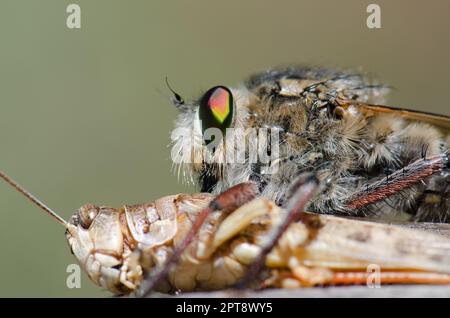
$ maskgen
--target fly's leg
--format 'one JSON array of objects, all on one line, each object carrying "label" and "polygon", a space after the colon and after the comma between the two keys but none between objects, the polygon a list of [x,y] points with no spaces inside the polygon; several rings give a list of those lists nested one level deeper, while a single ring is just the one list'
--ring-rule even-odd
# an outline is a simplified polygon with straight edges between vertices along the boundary
[{"label": "fly's leg", "polygon": [[234,186],[220,194],[214,199],[210,203],[206,208],[199,212],[190,230],[179,245],[175,249],[172,255],[169,259],[166,264],[161,270],[150,277],[146,277],[142,290],[141,288],[142,297],[147,297],[162,280],[166,278],[172,265],[177,263],[180,257],[196,235],[210,213],[220,210],[225,213],[229,213],[248,202],[254,199],[259,193],[258,185],[253,182],[246,182]]},{"label": "fly's leg", "polygon": [[415,203],[408,212],[413,216],[412,220],[416,221],[427,222],[446,223],[450,222],[450,169],[445,169],[442,173],[428,180],[426,187],[417,199]]},{"label": "fly's leg", "polygon": [[344,203],[349,210],[358,210],[372,204],[383,200],[393,195],[399,194],[404,189],[406,189],[434,174],[442,171],[449,167],[449,153],[445,153],[441,155],[437,155],[429,158],[423,158],[416,161],[403,168],[398,170],[382,179],[374,182],[370,182],[364,185]]},{"label": "fly's leg", "polygon": [[316,192],[319,186],[319,181],[314,174],[304,174],[295,181],[292,187],[292,193],[286,207],[286,215],[278,226],[271,233],[267,244],[262,249],[257,258],[250,264],[246,273],[240,282],[235,287],[239,289],[244,289],[253,281],[260,271],[263,266],[264,266],[266,257],[273,248],[289,226],[289,225],[298,220],[303,221],[307,216],[303,213],[306,205]]}]

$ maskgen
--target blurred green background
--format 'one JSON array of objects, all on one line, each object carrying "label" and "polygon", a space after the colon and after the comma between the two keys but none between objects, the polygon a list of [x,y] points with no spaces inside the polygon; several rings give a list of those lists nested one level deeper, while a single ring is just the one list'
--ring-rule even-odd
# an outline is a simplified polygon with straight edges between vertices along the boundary
[{"label": "blurred green background", "polygon": [[[235,85],[251,73],[275,65],[291,63],[308,63],[361,70],[394,87],[389,104],[450,115],[448,103],[450,99],[450,40],[450,2],[446,1],[265,1],[83,1],[43,1],[0,0],[0,168],[15,178],[66,218],[87,202],[114,206],[149,201],[164,195],[180,192],[193,192],[195,188],[180,184],[172,172],[168,140],[176,111],[170,104],[164,77],[168,76],[172,85],[184,98],[191,98],[216,84]],[[59,296],[70,297],[111,295],[91,284],[84,274],[80,289],[67,289],[66,284],[66,266],[76,261],[70,253],[61,228],[11,188],[0,181],[0,296]],[[66,6],[72,2],[81,5],[81,30],[66,28]],[[371,2],[381,5],[382,29],[368,29],[366,7]]]}]

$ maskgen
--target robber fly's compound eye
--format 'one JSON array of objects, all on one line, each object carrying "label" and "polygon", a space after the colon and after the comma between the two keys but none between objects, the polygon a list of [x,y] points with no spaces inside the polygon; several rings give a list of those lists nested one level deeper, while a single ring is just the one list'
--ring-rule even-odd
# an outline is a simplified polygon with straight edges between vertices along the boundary
[{"label": "robber fly's compound eye", "polygon": [[88,229],[95,218],[98,215],[99,209],[98,207],[91,204],[86,204],[79,209],[78,213],[80,225],[85,229]]},{"label": "robber fly's compound eye", "polygon": [[234,102],[232,93],[227,87],[221,86],[217,86],[208,90],[203,96],[200,102],[199,118],[200,118],[202,125],[202,132],[204,133],[209,128],[217,128],[221,130],[224,135],[227,128],[231,127],[234,109]]}]

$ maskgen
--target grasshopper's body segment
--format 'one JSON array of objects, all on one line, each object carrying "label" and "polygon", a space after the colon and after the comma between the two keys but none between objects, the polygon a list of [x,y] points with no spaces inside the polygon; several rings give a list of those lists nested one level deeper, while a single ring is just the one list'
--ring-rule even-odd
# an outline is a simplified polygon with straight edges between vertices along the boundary
[{"label": "grasshopper's body segment", "polygon": [[[266,268],[252,287],[295,287],[334,284],[366,283],[368,266],[375,263],[381,270],[381,283],[429,283],[450,284],[450,239],[441,235],[389,225],[323,215],[307,214],[302,222],[292,224],[265,259]],[[128,206],[118,209],[85,205],[72,218],[70,222],[77,230],[66,232],[68,241],[74,254],[92,280],[97,284],[117,294],[125,294],[135,290],[143,280],[143,273],[165,265],[173,250],[182,240],[192,225],[199,211],[214,198],[211,194],[203,194],[167,196],[148,204]],[[210,215],[195,239],[185,251],[178,263],[169,273],[167,280],[159,284],[158,289],[165,292],[220,289],[230,287],[237,283],[246,271],[247,267],[257,256],[268,238],[268,234],[282,218],[284,210],[265,198],[258,198],[230,213],[215,211]]]}]

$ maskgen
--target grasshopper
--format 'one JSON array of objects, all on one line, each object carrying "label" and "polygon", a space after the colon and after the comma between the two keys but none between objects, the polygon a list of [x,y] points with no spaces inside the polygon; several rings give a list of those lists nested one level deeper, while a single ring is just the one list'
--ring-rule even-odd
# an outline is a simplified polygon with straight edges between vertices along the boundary
[{"label": "grasshopper", "polygon": [[[167,276],[156,284],[155,290],[170,293],[181,291],[216,290],[232,287],[243,278],[286,217],[286,210],[266,198],[249,196],[236,200],[236,189],[232,188],[217,196],[206,193],[170,195],[145,204],[126,205],[118,209],[88,204],[83,206],[67,222],[33,195],[0,170],[1,177],[51,216],[66,229],[65,235],[73,254],[91,280],[96,284],[116,294],[122,295],[134,293],[138,295],[148,276],[152,277],[165,266],[192,228],[200,213],[206,209],[210,212],[196,235],[180,256],[176,266],[169,268]],[[380,268],[379,279],[381,284],[450,284],[450,237],[436,233],[399,226],[326,215],[321,215],[303,212],[298,222],[293,222],[285,229],[275,245],[265,256],[262,272],[249,285],[253,288],[286,288],[336,285],[365,284],[371,277],[366,268],[374,263]],[[231,194],[234,201],[247,202],[233,207],[222,205]]]}]

